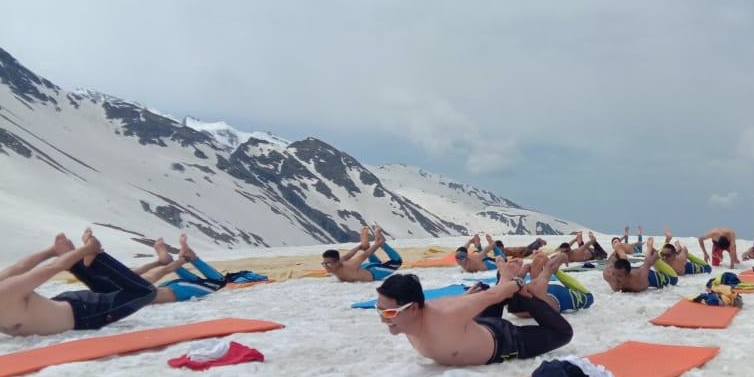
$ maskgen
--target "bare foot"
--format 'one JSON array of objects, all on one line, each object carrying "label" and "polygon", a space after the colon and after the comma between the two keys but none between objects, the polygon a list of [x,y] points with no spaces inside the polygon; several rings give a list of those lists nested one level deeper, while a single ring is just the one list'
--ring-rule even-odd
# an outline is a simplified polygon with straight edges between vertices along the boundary
[{"label": "bare foot", "polygon": [[583,242],[583,231],[578,231],[576,234],[576,239],[579,244],[582,244]]},{"label": "bare foot", "polygon": [[643,234],[643,227],[640,225],[638,225],[637,228],[638,233],[636,234],[641,235]]},{"label": "bare foot", "polygon": [[596,239],[592,231],[589,231],[588,233],[588,237],[590,241],[596,242]]},{"label": "bare foot", "polygon": [[375,243],[380,245],[384,244],[385,240],[382,228],[378,225],[376,223],[373,227],[375,238]]},{"label": "bare foot", "polygon": [[193,250],[188,246],[187,241],[187,234],[182,234],[179,239],[180,246],[179,257],[183,258],[185,261],[190,262],[196,260],[197,256]]},{"label": "bare foot", "polygon": [[676,252],[680,252],[682,248],[682,246],[679,240],[676,240],[674,244],[676,249]]},{"label": "bare foot", "polygon": [[162,265],[166,265],[173,261],[172,257],[169,253],[165,244],[163,238],[159,237],[155,242],[153,246],[158,258],[158,262]]},{"label": "bare foot", "polygon": [[82,239],[84,243],[84,247],[87,248],[88,254],[83,258],[83,262],[85,266],[89,266],[97,256],[97,255],[103,251],[101,244],[97,238],[93,236],[92,228],[86,228],[82,236]]},{"label": "bare foot", "polygon": [[481,247],[481,243],[480,238],[478,234],[475,234],[472,238],[473,243],[479,250]]},{"label": "bare foot", "polygon": [[75,247],[70,239],[67,238],[64,233],[59,233],[55,238],[53,248],[54,253],[58,256],[60,256],[66,253],[75,249]]},{"label": "bare foot", "polygon": [[[668,240],[672,239],[673,236],[671,231],[670,230],[666,225],[664,228],[664,235]],[[678,242],[677,240],[676,242]]]},{"label": "bare foot", "polygon": [[544,253],[538,252],[533,255],[531,265],[530,273],[532,279],[536,278],[542,271],[544,267],[548,260],[548,257]]},{"label": "bare foot", "polygon": [[486,234],[485,236],[486,240],[488,243],[489,244],[493,244],[494,241],[493,240],[492,236],[490,234]]},{"label": "bare foot", "polygon": [[547,268],[551,274],[554,274],[559,268],[563,263],[567,265],[569,260],[567,254],[561,253],[554,256],[548,260],[544,268]]},{"label": "bare foot", "polygon": [[360,249],[365,250],[370,247],[369,246],[369,229],[367,226],[363,226],[360,232]]},{"label": "bare foot", "polygon": [[624,229],[624,236],[627,237],[629,235],[630,227],[628,226],[627,225]]},{"label": "bare foot", "polygon": [[649,237],[646,242],[647,248],[649,253],[653,253],[654,251],[654,239],[653,237]]},{"label": "bare foot", "polygon": [[507,262],[500,256],[496,257],[496,262],[500,276],[500,281],[502,282],[509,281],[515,278],[523,265],[523,261],[519,258],[514,258]]}]

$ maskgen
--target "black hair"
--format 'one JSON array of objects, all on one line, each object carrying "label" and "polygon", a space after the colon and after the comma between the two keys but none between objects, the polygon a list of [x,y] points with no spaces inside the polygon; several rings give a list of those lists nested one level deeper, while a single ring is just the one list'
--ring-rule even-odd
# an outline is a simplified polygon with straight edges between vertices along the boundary
[{"label": "black hair", "polygon": [[467,253],[468,251],[467,247],[461,246],[457,248],[456,251],[457,252]]},{"label": "black hair", "polygon": [[330,258],[335,260],[338,261],[340,260],[340,255],[338,251],[333,249],[328,249],[330,250],[326,250],[322,255],[323,258]]},{"label": "black hair", "polygon": [[501,248],[499,249],[503,249],[504,247],[504,245],[502,241],[500,240],[496,240],[494,243],[496,247]]},{"label": "black hair", "polygon": [[626,271],[628,273],[630,273],[631,269],[631,265],[629,261],[625,259],[617,259],[614,263],[614,268],[618,269],[622,269]]},{"label": "black hair", "polygon": [[662,249],[666,249],[670,250],[673,254],[677,253],[677,251],[674,245],[667,243],[669,244],[665,244]]},{"label": "black hair", "polygon": [[559,249],[570,249],[570,244],[566,242],[564,242],[559,245]]},{"label": "black hair", "polygon": [[398,305],[404,305],[411,302],[416,302],[420,308],[423,308],[425,299],[421,284],[418,277],[413,274],[394,274],[389,277],[376,289],[378,293],[388,298],[394,299]]},{"label": "black hair", "polygon": [[622,242],[622,238],[618,237],[614,237],[611,239],[611,243],[612,245],[613,241],[617,240]]},{"label": "black hair", "polygon": [[717,241],[717,245],[721,248],[727,251],[730,246],[730,240],[725,236],[720,236]]}]

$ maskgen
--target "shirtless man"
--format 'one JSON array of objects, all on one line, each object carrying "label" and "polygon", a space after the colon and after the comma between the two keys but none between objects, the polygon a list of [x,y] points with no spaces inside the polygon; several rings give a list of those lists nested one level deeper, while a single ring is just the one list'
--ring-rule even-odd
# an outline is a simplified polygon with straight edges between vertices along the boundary
[{"label": "shirtless man", "polygon": [[[613,241],[614,251],[608,259],[603,274],[603,278],[610,286],[613,291],[630,292],[641,292],[646,290],[651,286],[657,288],[662,288],[668,285],[676,285],[678,278],[672,268],[660,260],[658,254],[654,248],[654,240],[650,237],[647,241],[648,254],[645,257],[644,263],[639,268],[633,268],[627,258],[626,249],[632,250],[631,246],[621,242],[619,239]],[[662,271],[650,269],[653,265]]]},{"label": "shirtless man", "polygon": [[[442,365],[465,366],[498,363],[515,358],[528,358],[543,354],[567,344],[574,334],[571,326],[561,315],[542,300],[531,295],[521,279],[515,278],[522,265],[520,260],[504,261],[499,256],[496,260],[501,276],[500,283],[486,290],[473,294],[441,298],[425,302],[421,284],[415,275],[396,274],[387,279],[377,290],[378,296],[376,308],[391,334],[405,334],[416,351]],[[507,304],[530,313],[540,326],[516,326],[500,317],[480,317],[479,314],[491,306],[503,306]]]},{"label": "shirtless man", "polygon": [[[456,251],[455,259],[459,266],[466,272],[472,273],[482,271],[495,270],[497,267],[495,260],[489,257],[489,252],[493,251],[496,256],[500,256],[506,259],[504,252],[504,246],[501,240],[493,241],[491,235],[487,234],[486,237],[488,244],[483,250],[481,246],[479,234],[475,234],[466,244],[465,246],[459,247]],[[469,253],[468,251],[474,244],[476,251]]]},{"label": "shirtless man", "polygon": [[665,243],[660,251],[660,255],[663,261],[672,267],[678,276],[682,276],[688,274],[711,273],[712,269],[708,263],[688,253],[688,249],[680,244],[680,241],[676,240],[674,245],[669,244],[673,237],[668,227],[665,227],[664,233],[665,237]]},{"label": "shirtless man", "polygon": [[582,262],[592,260],[607,258],[607,253],[596,240],[596,239],[592,231],[588,232],[589,241],[584,244],[582,237],[582,232],[578,232],[575,241],[579,243],[579,247],[575,249],[571,249],[572,242],[562,243],[558,248],[559,251],[568,256],[568,262]]},{"label": "shirtless man", "polygon": [[[83,234],[84,246],[74,250],[74,244],[62,233],[56,236],[53,246],[23,259],[0,273],[0,331],[11,336],[57,334],[68,330],[97,329],[128,316],[151,302],[156,294],[156,288],[103,251],[99,242],[88,228]],[[35,289],[58,273],[68,270],[92,290],[64,292],[50,299],[36,293]],[[42,262],[56,257],[52,263],[40,266]]]},{"label": "shirtless man", "polygon": [[704,254],[704,259],[706,262],[710,262],[710,257],[706,249],[704,241],[711,238],[712,244],[712,255],[711,262],[712,266],[720,266],[723,258],[723,251],[727,250],[730,255],[730,267],[731,269],[735,268],[735,264],[740,263],[737,255],[736,246],[736,234],[731,228],[714,228],[704,235],[698,238],[699,244]]},{"label": "shirtless man", "polygon": [[[322,254],[323,260],[322,265],[328,273],[335,275],[340,281],[349,282],[366,282],[378,280],[382,280],[394,273],[402,264],[402,260],[399,254],[393,248],[386,244],[381,227],[374,225],[375,241],[371,246],[369,243],[368,236],[369,228],[363,227],[360,234],[360,244],[353,248],[341,258],[338,250],[327,250]],[[385,262],[380,261],[374,254],[379,247],[383,249],[390,259]]]},{"label": "shirtless man", "polygon": [[[528,246],[507,247],[499,240],[493,242],[491,235],[486,235],[488,246],[482,249],[479,235],[475,234],[464,246],[459,247],[456,251],[455,259],[459,266],[466,272],[475,272],[493,270],[497,268],[494,259],[489,257],[489,252],[493,250],[496,256],[501,256],[505,259],[509,257],[514,258],[522,258],[530,255],[535,251],[546,245],[546,241],[539,237]],[[469,251],[473,244],[476,251]]]},{"label": "shirtless man", "polygon": [[[168,274],[175,272],[179,278],[168,281],[159,285],[156,296],[152,304],[184,301],[197,297],[202,297],[223,288],[226,284],[224,275],[219,272],[198,257],[194,251],[188,246],[186,233],[179,237],[180,251],[176,260],[170,255],[163,239],[159,238],[155,241],[154,248],[157,255],[157,260],[132,270],[151,283],[156,283]],[[201,278],[183,267],[187,263],[192,264],[205,278]]]}]

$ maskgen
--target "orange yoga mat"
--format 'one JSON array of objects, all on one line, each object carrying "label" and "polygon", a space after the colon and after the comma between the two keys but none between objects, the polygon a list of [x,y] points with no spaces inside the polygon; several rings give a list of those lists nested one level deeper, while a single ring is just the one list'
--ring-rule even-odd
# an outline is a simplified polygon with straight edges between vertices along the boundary
[{"label": "orange yoga mat", "polygon": [[428,267],[445,267],[458,265],[455,259],[455,254],[454,252],[442,257],[412,261],[403,262],[403,268]]},{"label": "orange yoga mat", "polygon": [[703,365],[717,355],[720,347],[707,347],[672,345],[627,341],[605,352],[585,357],[594,364],[601,365],[618,377],[677,377],[689,370]]},{"label": "orange yoga mat", "polygon": [[283,328],[283,325],[268,321],[232,318],[226,318],[183,325],[138,331],[115,335],[89,338],[60,343],[54,345],[12,353],[0,356],[0,377],[6,377],[38,371],[44,367],[72,362],[89,360],[162,346],[188,340],[227,335],[235,333],[268,331]]},{"label": "orange yoga mat", "polygon": [[738,313],[740,309],[735,307],[711,306],[682,299],[659,316],[649,321],[655,325],[666,326],[672,326],[688,328],[715,328],[719,329],[728,327],[734,316]]}]

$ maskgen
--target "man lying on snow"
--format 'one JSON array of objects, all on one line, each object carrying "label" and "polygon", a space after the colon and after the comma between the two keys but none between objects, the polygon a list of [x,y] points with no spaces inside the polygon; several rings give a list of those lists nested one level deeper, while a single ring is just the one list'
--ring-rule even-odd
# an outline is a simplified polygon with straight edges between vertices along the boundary
[{"label": "man lying on snow", "polygon": [[[369,228],[363,227],[360,234],[360,243],[342,257],[337,250],[327,250],[322,255],[323,260],[322,265],[328,273],[336,276],[340,281],[349,282],[366,282],[382,280],[391,275],[400,268],[403,262],[401,256],[393,248],[386,244],[381,228],[375,224],[374,228],[375,240],[373,244],[369,244],[368,236]],[[373,254],[381,247],[389,258],[385,263]]]},{"label": "man lying on snow", "polygon": [[641,292],[646,290],[650,287],[663,288],[669,285],[676,285],[678,280],[677,274],[671,267],[661,260],[654,246],[654,239],[650,237],[647,241],[648,253],[645,258],[644,263],[639,268],[633,268],[628,260],[627,253],[631,253],[633,247],[622,242],[617,237],[613,239],[614,251],[608,259],[603,274],[603,278],[610,286],[613,291],[630,292]]},{"label": "man lying on snow", "polygon": [[[396,274],[386,279],[377,290],[378,294],[376,309],[392,335],[405,334],[414,348],[422,355],[444,365],[462,366],[498,363],[515,358],[530,358],[560,347],[570,342],[573,335],[572,327],[558,312],[545,302],[531,294],[522,279],[515,277],[523,265],[519,258],[507,263],[499,256],[496,261],[501,275],[499,284],[486,290],[472,294],[442,298],[425,302],[421,284],[415,275]],[[528,312],[539,326],[516,326],[499,316],[504,305],[509,305],[509,310],[515,312]],[[482,313],[496,313],[484,317]]]},{"label": "man lying on snow", "polygon": [[[155,299],[157,288],[103,251],[100,243],[87,228],[82,237],[84,245],[77,249],[63,233],[57,235],[52,246],[43,251],[31,255],[0,272],[0,331],[9,335],[40,335],[55,334],[74,329],[97,329],[131,315]],[[67,270],[88,286],[89,290],[64,292],[50,299],[37,294],[34,290],[57,274]],[[56,258],[52,263],[40,266],[42,262],[52,258]]]},{"label": "man lying on snow", "polygon": [[[491,251],[497,256],[505,258],[509,257],[516,258],[522,258],[530,255],[546,244],[545,240],[538,238],[527,246],[506,247],[501,240],[497,240],[493,241],[491,235],[487,234],[486,237],[488,244],[483,250],[479,235],[475,234],[465,245],[460,247],[456,250],[455,259],[458,265],[466,272],[472,273],[482,271],[495,270],[497,267],[494,259],[488,256]],[[473,244],[475,251],[470,251]]]}]

